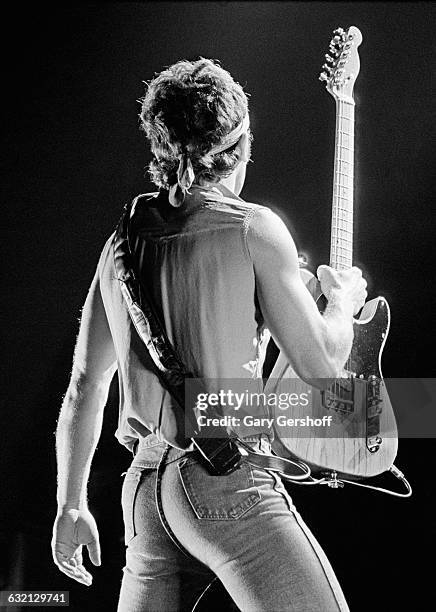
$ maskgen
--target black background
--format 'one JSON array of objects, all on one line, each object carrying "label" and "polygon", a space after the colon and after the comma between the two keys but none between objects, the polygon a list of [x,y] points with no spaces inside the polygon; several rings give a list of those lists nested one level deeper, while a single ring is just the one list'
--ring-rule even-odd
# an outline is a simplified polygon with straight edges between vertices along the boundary
[{"label": "black background", "polygon": [[[117,417],[116,388],[111,389],[103,435],[95,458],[90,487],[91,506],[102,534],[103,567],[90,568],[95,578],[90,590],[69,580],[51,564],[50,534],[55,512],[54,430],[61,401],[67,386],[80,311],[102,247],[117,220],[123,204],[138,193],[153,190],[144,169],[150,158],[144,135],[138,130],[138,100],[145,90],[142,82],[178,59],[217,58],[249,92],[254,145],[243,198],[273,207],[287,222],[300,249],[309,255],[312,267],[328,261],[334,125],[334,103],[317,78],[334,27],[355,25],[362,30],[361,71],[356,86],[356,263],[366,270],[370,296],[383,293],[392,309],[392,326],[383,361],[385,377],[432,377],[432,368],[435,216],[432,145],[434,141],[434,5],[427,3],[145,3],[16,6],[3,17],[3,119],[6,129],[2,158],[6,173],[3,207],[3,341],[1,456],[0,588],[69,589],[72,610],[114,610],[121,577],[123,554],[119,498],[122,474],[131,457],[113,438]],[[425,554],[434,547],[434,440],[402,440],[397,463],[415,485],[414,498],[401,500],[362,490],[290,489],[299,509],[329,555],[353,611],[407,606],[430,595]]]}]

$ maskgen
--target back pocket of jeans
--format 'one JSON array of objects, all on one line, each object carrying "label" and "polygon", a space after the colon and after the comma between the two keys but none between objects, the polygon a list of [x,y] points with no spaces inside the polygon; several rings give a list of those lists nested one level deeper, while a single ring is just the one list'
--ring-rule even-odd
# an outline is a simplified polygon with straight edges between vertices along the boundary
[{"label": "back pocket of jeans", "polygon": [[192,458],[188,458],[179,462],[178,466],[182,483],[188,499],[198,519],[221,520],[235,520],[241,517],[260,501],[261,497],[259,491],[255,486],[251,466],[243,461],[240,466],[230,474],[222,476],[211,475],[205,467]]},{"label": "back pocket of jeans", "polygon": [[136,534],[134,516],[135,502],[137,493],[143,470],[140,468],[130,467],[127,471],[123,482],[121,498],[122,500],[122,507],[124,526],[124,539],[126,546]]}]

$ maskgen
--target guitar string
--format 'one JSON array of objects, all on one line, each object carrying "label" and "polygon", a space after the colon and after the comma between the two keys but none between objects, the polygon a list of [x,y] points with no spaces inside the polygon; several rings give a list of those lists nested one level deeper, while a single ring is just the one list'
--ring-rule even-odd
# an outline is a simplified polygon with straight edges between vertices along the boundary
[{"label": "guitar string", "polygon": [[[336,148],[334,175],[334,212],[332,226],[332,264],[335,269],[346,269],[352,266],[352,233],[349,229],[352,224],[352,209],[350,205],[350,192],[352,197],[352,190],[350,169],[352,170],[354,147],[352,112],[353,104],[346,104],[343,100],[338,100],[337,111]],[[333,387],[334,395],[342,399],[339,392],[340,386],[336,379]],[[351,372],[351,353],[345,363],[346,370]],[[342,199],[349,206],[339,206]],[[347,129],[345,121],[349,122],[351,129]],[[344,238],[343,233],[350,235],[349,239]],[[350,115],[347,116],[347,107],[350,107]],[[349,141],[344,141],[347,136]]]}]

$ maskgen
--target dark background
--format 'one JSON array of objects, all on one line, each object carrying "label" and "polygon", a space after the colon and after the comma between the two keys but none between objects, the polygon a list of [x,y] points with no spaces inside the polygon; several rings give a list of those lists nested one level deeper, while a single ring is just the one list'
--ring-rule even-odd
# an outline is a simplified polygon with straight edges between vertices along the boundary
[{"label": "dark background", "polygon": [[[119,497],[122,474],[131,458],[113,437],[117,417],[116,388],[111,388],[103,435],[95,458],[90,487],[91,508],[99,524],[103,549],[103,567],[91,569],[95,584],[89,589],[66,578],[52,565],[50,550],[51,527],[55,514],[55,481],[54,432],[61,401],[67,386],[80,311],[102,247],[119,216],[124,203],[138,193],[153,189],[144,170],[150,158],[144,135],[138,129],[138,100],[144,93],[143,81],[178,59],[217,58],[251,94],[254,164],[249,166],[243,198],[273,207],[288,223],[300,249],[309,254],[312,267],[328,262],[335,103],[317,79],[334,27],[355,25],[362,30],[361,71],[356,86],[356,262],[367,272],[371,296],[382,293],[389,299],[393,322],[383,361],[385,377],[434,377],[432,366],[435,220],[433,167],[435,42],[431,26],[436,10],[430,3],[143,3],[16,6],[3,16],[3,60],[4,144],[3,255],[3,365],[1,443],[0,588],[69,589],[72,610],[115,610],[123,560],[122,530]],[[406,472],[416,491],[411,500],[401,500],[359,489],[290,489],[299,509],[324,547],[341,581],[352,611],[408,606],[432,593],[426,574],[426,553],[434,547],[434,440],[401,440],[397,465]]]}]

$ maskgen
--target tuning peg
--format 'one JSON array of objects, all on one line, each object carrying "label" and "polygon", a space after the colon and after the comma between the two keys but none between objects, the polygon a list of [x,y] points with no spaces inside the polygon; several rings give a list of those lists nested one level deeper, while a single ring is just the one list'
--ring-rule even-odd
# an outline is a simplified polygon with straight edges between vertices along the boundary
[{"label": "tuning peg", "polygon": [[329,79],[326,73],[324,72],[322,72],[319,77],[319,80],[322,81],[328,81]]},{"label": "tuning peg", "polygon": [[333,31],[334,36],[335,35],[337,35],[342,38],[343,38],[345,34],[345,32],[343,28],[338,28]]},{"label": "tuning peg", "polygon": [[332,63],[336,60],[330,56],[331,55],[325,54],[325,58],[327,62]]},{"label": "tuning peg", "polygon": [[332,72],[332,68],[326,64],[323,64],[322,69],[328,73],[326,74],[331,74]]}]

